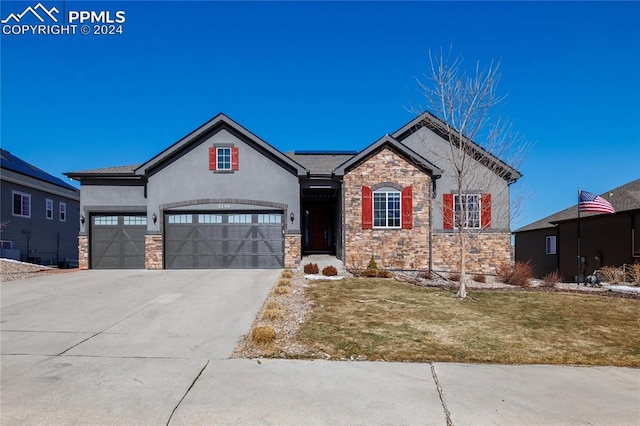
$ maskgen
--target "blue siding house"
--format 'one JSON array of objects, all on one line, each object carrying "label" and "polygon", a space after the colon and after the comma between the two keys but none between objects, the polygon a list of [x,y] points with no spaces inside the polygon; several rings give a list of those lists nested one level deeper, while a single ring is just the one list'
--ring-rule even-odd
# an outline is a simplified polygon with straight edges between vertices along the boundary
[{"label": "blue siding house", "polygon": [[79,209],[80,191],[74,187],[17,157],[4,149],[0,149],[0,221],[2,225],[0,235],[0,257],[47,265],[56,265],[63,267],[77,265],[78,253],[77,238],[80,224]]}]

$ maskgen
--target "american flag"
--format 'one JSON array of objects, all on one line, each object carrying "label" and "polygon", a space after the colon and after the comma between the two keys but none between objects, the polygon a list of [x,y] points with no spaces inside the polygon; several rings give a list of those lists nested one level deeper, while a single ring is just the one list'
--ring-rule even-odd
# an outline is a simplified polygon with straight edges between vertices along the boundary
[{"label": "american flag", "polygon": [[610,202],[601,197],[589,192],[584,191],[580,191],[579,196],[579,202],[578,207],[580,212],[590,212],[611,213],[615,213],[614,209]]}]

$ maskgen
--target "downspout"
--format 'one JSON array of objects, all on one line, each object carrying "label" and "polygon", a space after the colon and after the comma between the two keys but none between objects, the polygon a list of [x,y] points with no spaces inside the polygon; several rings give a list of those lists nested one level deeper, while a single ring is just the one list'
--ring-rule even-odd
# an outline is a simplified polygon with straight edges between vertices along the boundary
[{"label": "downspout", "polygon": [[428,241],[429,265],[429,272],[433,272],[433,233],[432,208],[433,204],[432,200],[435,198],[436,188],[436,182],[433,176],[432,178],[431,185],[429,189],[430,194],[429,195],[429,218]]}]

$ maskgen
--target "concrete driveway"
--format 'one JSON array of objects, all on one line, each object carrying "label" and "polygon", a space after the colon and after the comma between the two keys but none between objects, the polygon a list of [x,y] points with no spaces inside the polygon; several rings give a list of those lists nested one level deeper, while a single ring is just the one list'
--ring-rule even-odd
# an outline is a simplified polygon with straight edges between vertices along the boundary
[{"label": "concrete driveway", "polygon": [[640,415],[640,370],[623,368],[468,365],[438,363],[430,364],[228,359],[238,339],[247,331],[280,271],[224,271],[82,271],[1,284],[1,425],[50,424],[235,424],[389,424],[460,425],[493,424],[636,424]]}]

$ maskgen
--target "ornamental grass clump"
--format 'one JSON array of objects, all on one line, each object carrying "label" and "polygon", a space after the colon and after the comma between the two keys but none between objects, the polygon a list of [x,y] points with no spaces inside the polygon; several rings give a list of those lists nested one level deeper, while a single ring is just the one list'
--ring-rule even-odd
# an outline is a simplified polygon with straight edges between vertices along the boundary
[{"label": "ornamental grass clump", "polygon": [[336,276],[338,273],[337,269],[334,266],[330,265],[323,268],[322,273],[323,275],[328,276]]},{"label": "ornamental grass clump", "polygon": [[512,263],[504,263],[498,267],[496,273],[499,280],[503,283],[522,287],[526,288],[530,286],[533,273],[533,266],[528,262],[516,262]]},{"label": "ornamental grass clump", "polygon": [[303,269],[305,274],[318,274],[319,272],[319,268],[317,264],[315,263],[308,263],[304,265]]},{"label": "ornamental grass clump", "polygon": [[291,292],[288,286],[283,286],[279,285],[274,288],[273,293],[276,295],[286,295],[291,294]]},{"label": "ornamental grass clump", "polygon": [[287,279],[280,279],[277,285],[280,286],[291,286],[291,280]]},{"label": "ornamental grass clump", "polygon": [[486,283],[487,279],[485,275],[479,274],[475,274],[473,277],[473,281],[480,283]]},{"label": "ornamental grass clump", "polygon": [[284,278],[291,278],[294,276],[294,272],[288,268],[281,273],[281,277]]},{"label": "ornamental grass clump", "polygon": [[601,268],[601,281],[611,284],[617,284],[623,282],[624,276],[622,268],[618,268],[614,266],[605,266]]},{"label": "ornamental grass clump", "polygon": [[251,338],[255,343],[263,345],[275,341],[276,335],[276,331],[274,327],[270,325],[266,325],[262,326],[257,326],[253,328],[251,334]]},{"label": "ornamental grass clump", "polygon": [[541,286],[546,287],[554,287],[556,283],[559,283],[563,282],[563,278],[556,269],[555,271],[549,273],[544,276],[543,279]]},{"label": "ornamental grass clump", "polygon": [[281,319],[285,316],[284,315],[283,311],[280,309],[267,309],[263,311],[262,319],[265,320],[276,320]]},{"label": "ornamental grass clump", "polygon": [[278,302],[274,300],[269,300],[266,305],[265,309],[268,310],[281,310],[283,309],[282,305]]}]

